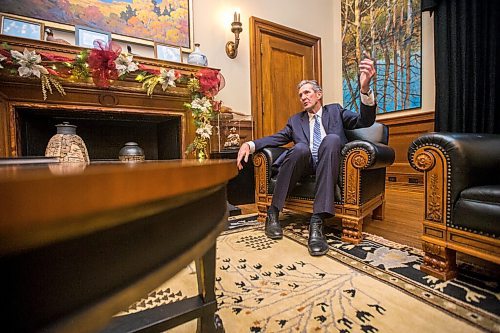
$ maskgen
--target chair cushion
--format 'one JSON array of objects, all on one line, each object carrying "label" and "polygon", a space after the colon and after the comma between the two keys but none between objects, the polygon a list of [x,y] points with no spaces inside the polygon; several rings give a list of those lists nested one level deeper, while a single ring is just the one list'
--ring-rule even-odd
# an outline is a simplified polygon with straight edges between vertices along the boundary
[{"label": "chair cushion", "polygon": [[361,140],[372,142],[382,143],[388,145],[388,139],[389,135],[388,128],[385,124],[375,122],[372,126],[366,128],[362,128],[351,130],[345,130],[346,137],[348,141]]},{"label": "chair cushion", "polygon": [[490,185],[486,186],[479,186],[466,189],[462,191],[453,211],[452,226],[459,229],[470,231],[487,236],[497,238],[500,234],[500,185]]}]

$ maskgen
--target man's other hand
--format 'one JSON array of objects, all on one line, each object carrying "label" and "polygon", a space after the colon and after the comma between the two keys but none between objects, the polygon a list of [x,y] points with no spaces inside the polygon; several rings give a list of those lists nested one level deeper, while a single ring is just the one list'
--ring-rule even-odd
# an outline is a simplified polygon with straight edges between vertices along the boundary
[{"label": "man's other hand", "polygon": [[239,170],[242,170],[243,168],[242,161],[243,159],[246,164],[248,161],[248,160],[250,152],[250,148],[249,144],[245,142],[246,143],[243,143],[239,150],[237,158],[237,166]]}]

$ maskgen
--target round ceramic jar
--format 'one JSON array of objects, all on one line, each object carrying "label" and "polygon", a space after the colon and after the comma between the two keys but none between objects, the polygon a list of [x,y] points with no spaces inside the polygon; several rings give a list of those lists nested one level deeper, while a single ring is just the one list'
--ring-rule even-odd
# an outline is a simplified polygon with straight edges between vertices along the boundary
[{"label": "round ceramic jar", "polygon": [[64,122],[61,124],[55,125],[57,129],[57,133],[50,140],[46,148],[45,156],[58,158],[60,162],[85,163],[89,164],[89,155],[85,144],[81,137],[76,134],[76,128],[77,126],[69,124],[69,122]]},{"label": "round ceramic jar", "polygon": [[188,64],[192,64],[202,66],[206,66],[208,65],[208,61],[206,56],[201,52],[200,48],[200,44],[196,43],[194,51],[190,53],[187,60]]},{"label": "round ceramic jar", "polygon": [[120,149],[119,153],[119,157],[120,161],[127,162],[143,162],[145,159],[144,150],[140,147],[139,147],[137,143],[133,142],[128,142]]}]

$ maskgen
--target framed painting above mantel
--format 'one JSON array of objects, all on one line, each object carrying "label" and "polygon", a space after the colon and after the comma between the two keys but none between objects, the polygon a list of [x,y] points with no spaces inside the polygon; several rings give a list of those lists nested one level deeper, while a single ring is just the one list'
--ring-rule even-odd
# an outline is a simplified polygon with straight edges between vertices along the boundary
[{"label": "framed painting above mantel", "polygon": [[50,1],[34,0],[2,0],[1,12],[46,21],[48,26],[52,22],[59,24],[67,25],[67,30],[74,31],[74,26],[78,25],[112,33],[115,40],[123,40],[143,44],[151,45],[155,42],[181,47],[183,51],[191,51],[193,43],[193,25],[192,0],[177,0],[173,1],[159,0],[143,0],[139,1],[125,0],[106,1],[102,0],[88,0],[84,2],[80,0],[54,0]]}]

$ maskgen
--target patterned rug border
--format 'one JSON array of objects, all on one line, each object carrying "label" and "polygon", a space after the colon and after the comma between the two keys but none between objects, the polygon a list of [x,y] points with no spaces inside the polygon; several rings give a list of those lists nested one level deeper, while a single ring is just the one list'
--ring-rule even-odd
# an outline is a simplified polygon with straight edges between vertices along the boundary
[{"label": "patterned rug border", "polygon": [[[326,255],[330,258],[359,271],[365,273],[378,280],[426,303],[456,318],[473,324],[487,331],[496,331],[500,332],[500,317],[448,295],[421,284],[406,276],[365,263],[362,259],[338,249],[334,246],[330,245],[330,250],[333,250],[335,254],[331,251]],[[379,244],[386,247],[391,248],[407,250],[411,250],[412,254],[423,256],[423,251],[413,247],[391,241],[379,236],[364,232],[364,240]],[[251,225],[237,227],[224,231],[223,234],[234,233],[253,229],[263,232],[264,228],[264,223],[251,223]],[[307,246],[307,238],[300,235],[284,226],[284,235],[291,240],[296,242],[305,247]],[[229,221],[236,219],[250,219],[259,215],[254,213],[250,214],[231,217]]]},{"label": "patterned rug border", "polygon": [[[500,331],[500,318],[493,315],[479,308],[473,307],[461,301],[422,285],[403,276],[362,262],[359,258],[343,252],[331,246],[329,249],[335,251],[336,255],[332,255],[330,251],[327,254],[328,257],[355,269],[361,272],[366,273],[385,284],[396,288],[401,291],[457,318],[473,324],[487,331]],[[289,230],[284,229],[284,236],[306,247],[307,239]],[[379,240],[372,240],[378,243],[381,238],[391,243],[394,243],[376,235],[375,237]],[[263,231],[263,227],[257,227],[255,228]]]}]

